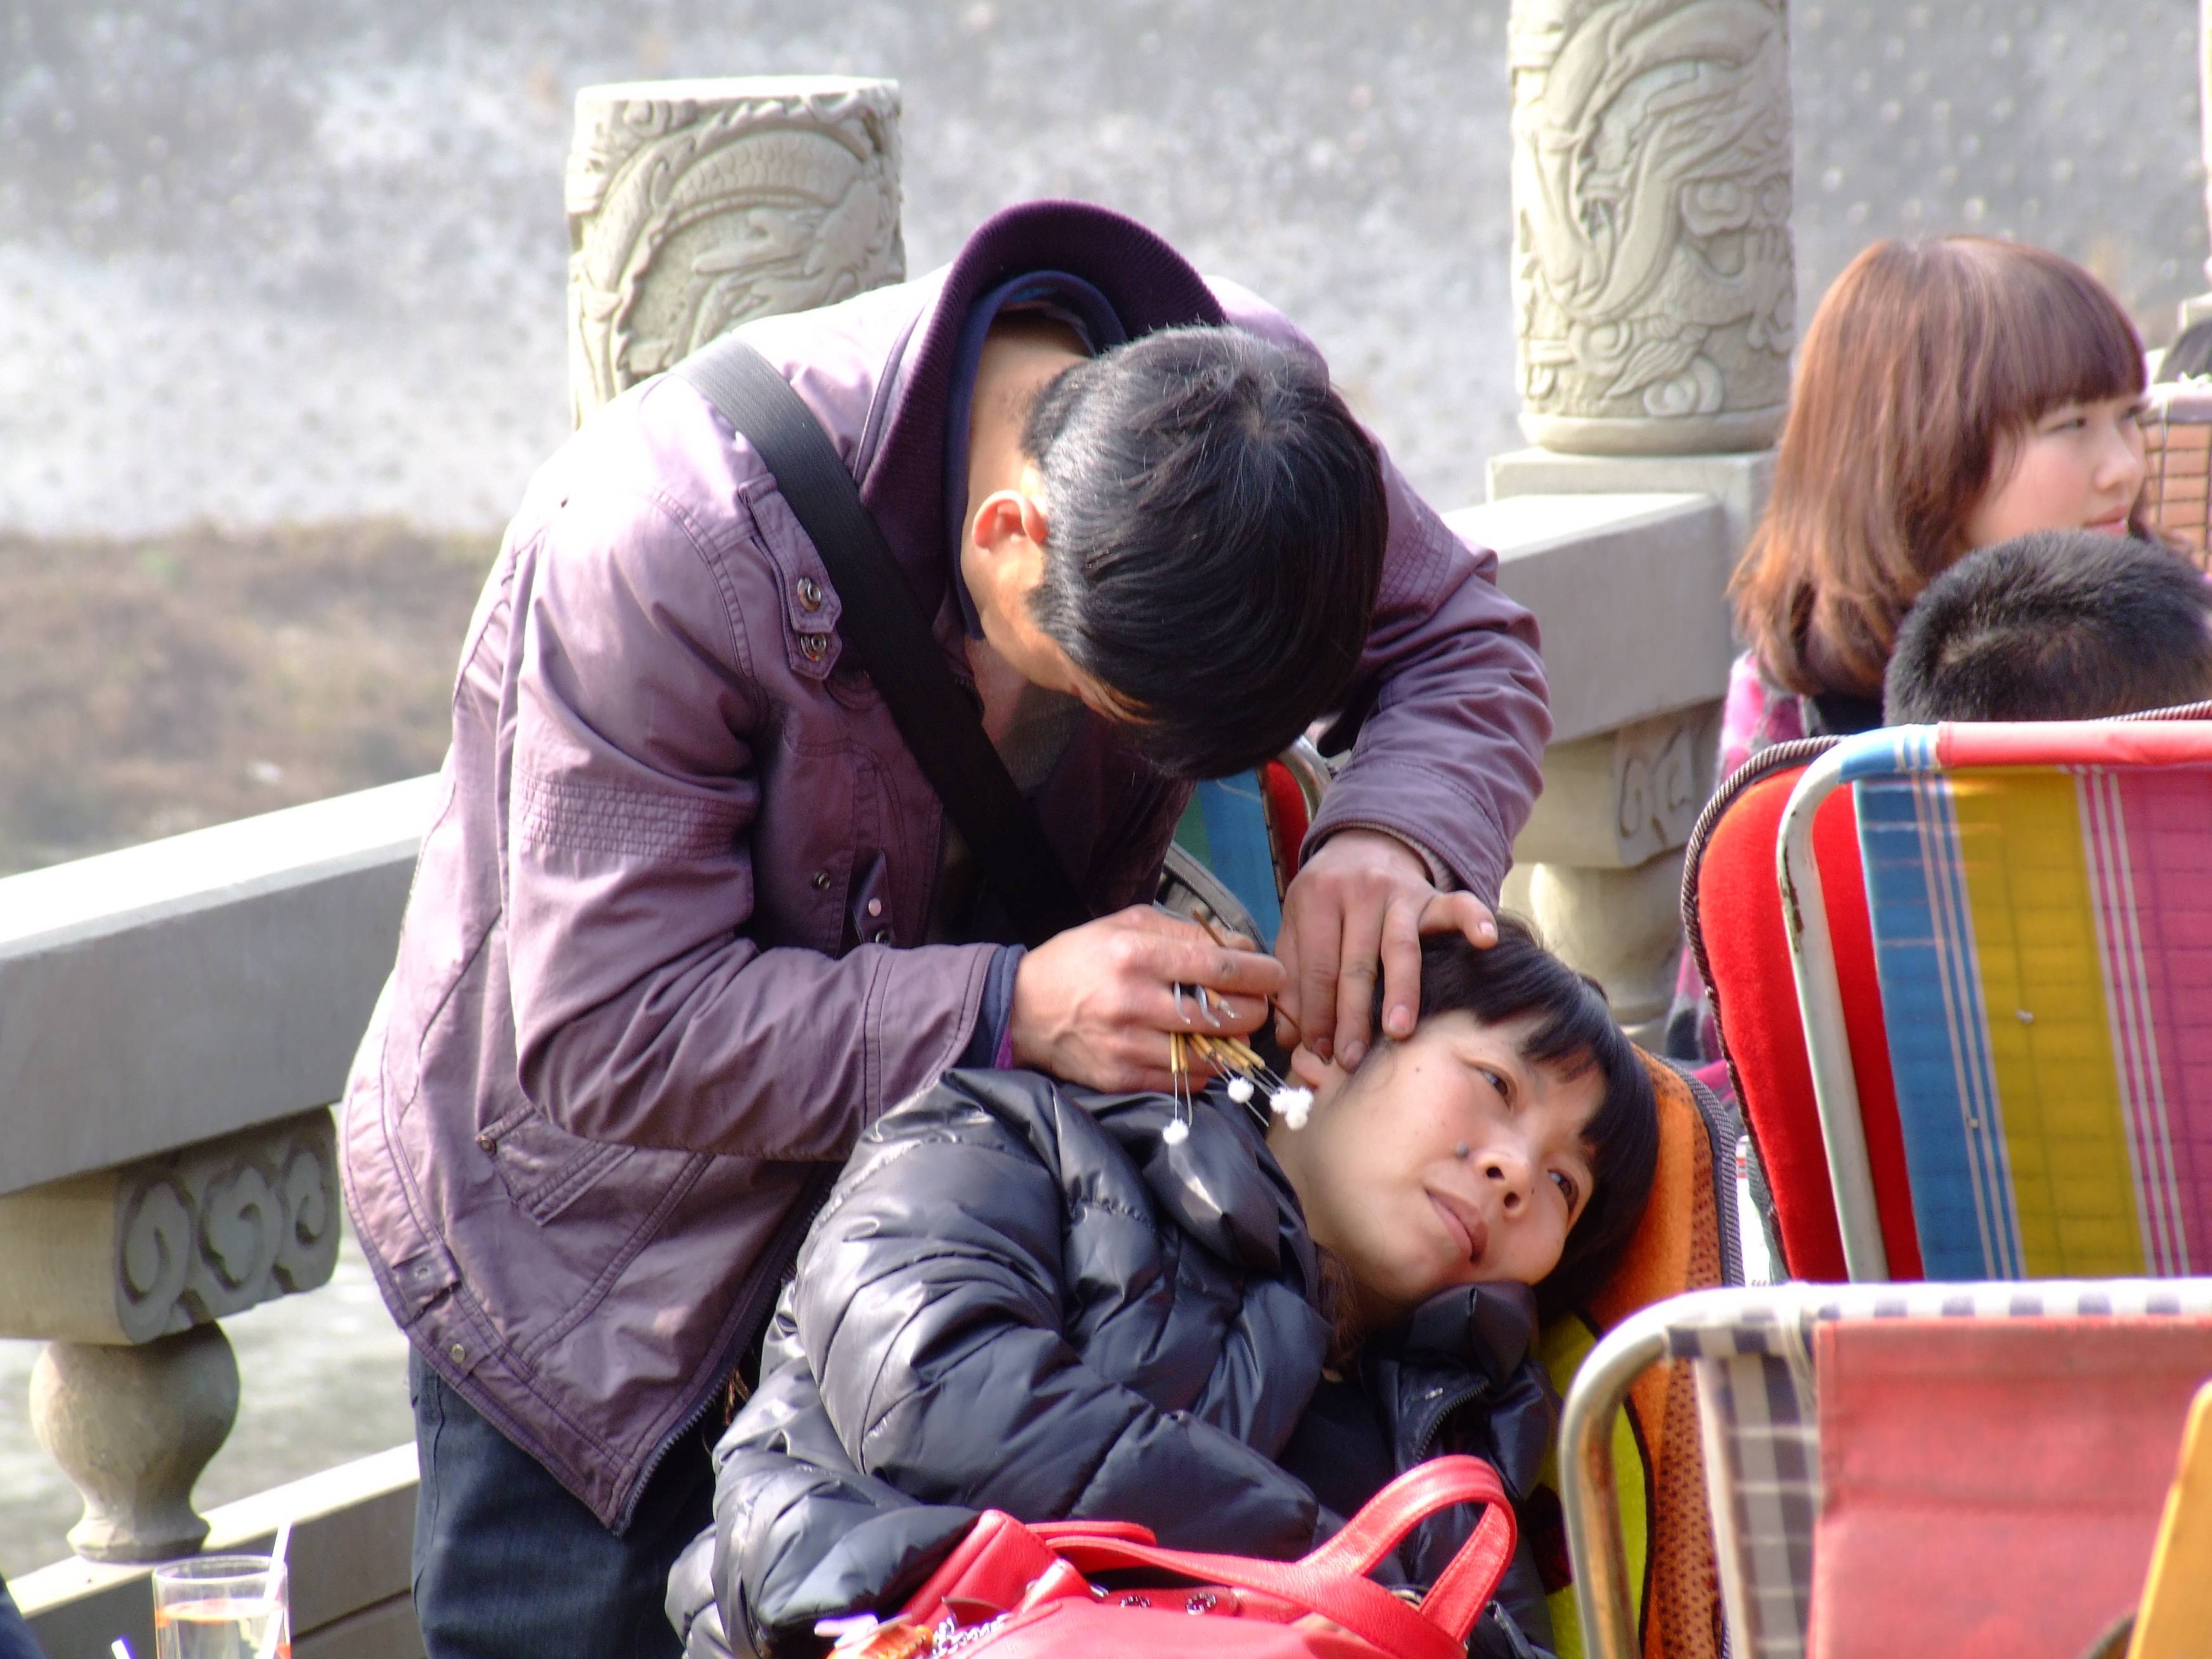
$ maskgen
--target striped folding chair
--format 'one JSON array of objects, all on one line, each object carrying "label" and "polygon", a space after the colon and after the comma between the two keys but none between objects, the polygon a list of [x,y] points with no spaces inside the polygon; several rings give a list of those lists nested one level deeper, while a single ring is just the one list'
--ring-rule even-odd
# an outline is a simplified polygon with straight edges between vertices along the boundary
[{"label": "striped folding chair", "polygon": [[2151,386],[2143,425],[2146,451],[2146,480],[2140,510],[2143,521],[2171,544],[2186,550],[2199,565],[2212,564],[2212,380],[2198,378]]},{"label": "striped folding chair", "polygon": [[[1582,1365],[1566,1400],[1560,1440],[1564,1510],[1586,1652],[1596,1659],[1638,1656],[1635,1581],[1617,1492],[1616,1450],[1620,1407],[1646,1373],[1668,1362],[1686,1362],[1693,1376],[1705,1453],[1703,1463],[1731,1653],[1737,1659],[1803,1659],[1813,1632],[1826,1468],[1848,1468],[1843,1444],[1824,1444],[1820,1389],[1824,1328],[1898,1321],[2040,1322],[2078,1376],[2094,1376],[2100,1330],[2172,1321],[2179,1334],[2212,1350],[2212,1279],[2134,1279],[1885,1285],[1795,1285],[1694,1292],[1644,1310],[1610,1331]],[[2188,1397],[2185,1388],[2172,1405],[2173,1440],[2135,1448],[2135,1462],[2153,1471],[2139,1522],[2143,1559],[2148,1560]],[[2063,1414],[2069,1405],[2065,1389],[2050,1389],[2051,1409]],[[2085,1425],[2068,1419],[2077,1439]]]},{"label": "striped folding chair", "polygon": [[1864,1281],[1890,1277],[1812,830],[1823,800],[1847,784],[1852,791],[1879,989],[1922,1269],[1932,1279],[2212,1272],[2212,720],[2193,719],[1889,728],[1843,741],[1807,769],[1783,813],[1778,850],[1780,884],[1816,1101],[1850,1277]]}]

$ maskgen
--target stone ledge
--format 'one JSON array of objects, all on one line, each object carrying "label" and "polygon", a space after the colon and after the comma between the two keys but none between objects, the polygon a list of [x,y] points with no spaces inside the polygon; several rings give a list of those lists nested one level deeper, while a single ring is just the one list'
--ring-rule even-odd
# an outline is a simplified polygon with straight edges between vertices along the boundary
[{"label": "stone ledge", "polygon": [[[277,1525],[289,1515],[295,1525],[288,1553],[291,1571],[294,1644],[297,1655],[359,1655],[361,1659],[420,1659],[422,1650],[408,1601],[417,1472],[415,1448],[410,1443],[210,1511],[205,1553],[267,1553]],[[154,1654],[149,1567],[107,1566],[73,1559],[18,1578],[9,1586],[33,1632],[52,1659],[104,1659],[115,1636],[125,1636],[139,1656]]]},{"label": "stone ledge", "polygon": [[11,1126],[0,1194],[134,1160],[335,1102],[391,962],[417,848],[441,786],[434,775],[0,880],[0,1116]]},{"label": "stone ledge", "polygon": [[1540,626],[1557,745],[1713,700],[1723,693],[1733,647],[1721,598],[1731,562],[1727,514],[1720,502],[1703,493],[1515,495],[1445,515],[1447,523],[1464,538],[1498,551],[1500,588],[1534,613]]}]

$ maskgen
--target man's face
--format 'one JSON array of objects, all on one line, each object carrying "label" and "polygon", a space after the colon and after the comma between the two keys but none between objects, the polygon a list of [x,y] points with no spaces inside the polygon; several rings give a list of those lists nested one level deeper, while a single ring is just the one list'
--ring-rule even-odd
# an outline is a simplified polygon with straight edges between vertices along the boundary
[{"label": "man's face", "polygon": [[1101,718],[1127,724],[1133,718],[1124,702],[1105,684],[1084,671],[1036,622],[1031,600],[1044,575],[1048,527],[1042,503],[1042,479],[1033,465],[1024,465],[1018,488],[996,491],[976,508],[962,552],[962,570],[989,648],[1010,668],[1031,685],[1077,697]]}]

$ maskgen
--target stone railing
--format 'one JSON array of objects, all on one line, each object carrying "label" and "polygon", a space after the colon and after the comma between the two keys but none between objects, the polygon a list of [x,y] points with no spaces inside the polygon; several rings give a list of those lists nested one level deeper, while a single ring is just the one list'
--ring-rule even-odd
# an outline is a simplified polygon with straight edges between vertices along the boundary
[{"label": "stone railing", "polygon": [[[221,1319],[272,1297],[313,1290],[331,1273],[340,1218],[330,1106],[389,966],[416,846],[441,788],[427,777],[0,882],[0,1334],[46,1341],[33,1381],[33,1426],[86,1499],[67,1561],[15,1586],[50,1654],[100,1656],[118,1632],[150,1652],[145,1562],[209,1546],[250,1547],[292,1516],[296,1644],[301,1656],[420,1659],[406,1581],[416,1472],[409,1447],[200,1517],[190,1492],[235,1415],[239,1378]],[[1543,801],[1522,837],[1506,901],[1526,908],[1648,1038],[1666,1007],[1680,848],[1707,789],[1729,646],[1720,588],[1763,499],[1789,353],[1788,110],[1779,0],[1515,0],[1513,15],[1517,314],[1529,448],[1492,462],[1490,501],[1453,516],[1462,533],[1501,552],[1500,581],[1541,623],[1556,723]],[[738,320],[830,301],[900,275],[896,87],[812,78],[587,88],[569,167],[571,385],[578,416]],[[1670,71],[1690,93],[1649,100],[1650,71]]]},{"label": "stone railing", "polygon": [[[204,1519],[191,1505],[191,1486],[230,1431],[239,1398],[238,1367],[219,1321],[259,1303],[325,1284],[337,1259],[341,1213],[331,1113],[392,953],[416,849],[439,786],[428,777],[0,880],[0,1117],[8,1126],[0,1175],[0,1335],[45,1340],[31,1381],[31,1425],[86,1502],[69,1540],[81,1559],[14,1586],[50,1655],[105,1654],[114,1634],[150,1629],[143,1564],[249,1535],[261,1510]],[[395,1617],[387,1604],[407,1593],[404,1547],[396,1578],[380,1555],[343,1546],[329,1560],[360,1565],[352,1586],[325,1595],[302,1578],[296,1632],[302,1654],[317,1651],[317,1623]],[[357,1494],[343,1477],[324,1493],[292,1492],[331,1538],[349,1538]]]}]

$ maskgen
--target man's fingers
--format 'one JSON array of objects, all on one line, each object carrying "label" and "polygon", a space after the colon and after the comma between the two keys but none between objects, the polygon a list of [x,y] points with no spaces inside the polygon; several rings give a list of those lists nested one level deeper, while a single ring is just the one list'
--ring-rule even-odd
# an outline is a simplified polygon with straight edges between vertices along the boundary
[{"label": "man's fingers", "polygon": [[1384,913],[1383,906],[1362,904],[1346,912],[1341,935],[1334,1009],[1334,1047],[1339,1063],[1347,1071],[1358,1066],[1364,1055],[1371,1031],[1373,994],[1380,969],[1379,950]]},{"label": "man's fingers", "polygon": [[1242,1036],[1258,1029],[1265,1022],[1268,1010],[1265,999],[1208,991],[1202,999],[1198,994],[1199,987],[1185,981],[1178,996],[1171,985],[1158,984],[1133,992],[1127,1011],[1128,1024],[1161,1032],[1176,1030],[1200,1035]]},{"label": "man's fingers", "polygon": [[1144,940],[1132,964],[1146,976],[1164,984],[1203,985],[1213,991],[1264,1000],[1279,993],[1286,982],[1282,966],[1274,957],[1256,951],[1233,949],[1216,944],[1194,929],[1194,938],[1161,936]]},{"label": "man's fingers", "polygon": [[1334,907],[1324,904],[1313,910],[1309,924],[1310,933],[1300,940],[1301,963],[1297,982],[1296,1016],[1316,1057],[1327,1062],[1334,1054],[1337,980],[1343,917]]},{"label": "man's fingers", "polygon": [[1419,914],[1413,905],[1400,900],[1390,904],[1384,915],[1380,950],[1384,987],[1382,1033],[1400,1042],[1413,1036],[1419,1003],[1420,956]]},{"label": "man's fingers", "polygon": [[1277,935],[1274,955],[1285,970],[1285,985],[1275,1000],[1277,1015],[1274,1033],[1277,1042],[1287,1049],[1297,1047],[1302,1040],[1300,1026],[1301,1015],[1300,938],[1293,912],[1286,908],[1284,921]]},{"label": "man's fingers", "polygon": [[1471,892],[1457,890],[1434,894],[1422,908],[1418,932],[1424,935],[1457,931],[1476,947],[1486,947],[1497,942],[1497,929],[1492,910]]}]

